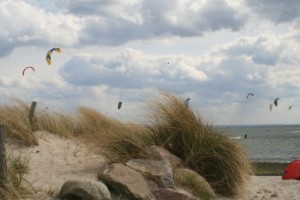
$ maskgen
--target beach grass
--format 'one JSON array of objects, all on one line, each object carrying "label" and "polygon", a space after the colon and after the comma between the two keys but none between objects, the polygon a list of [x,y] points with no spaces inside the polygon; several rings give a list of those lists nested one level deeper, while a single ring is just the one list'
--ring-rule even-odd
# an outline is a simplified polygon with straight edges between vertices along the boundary
[{"label": "beach grass", "polygon": [[284,171],[289,164],[290,163],[285,163],[267,162],[252,162],[254,169],[254,174],[258,176],[282,176],[284,172]]},{"label": "beach grass", "polygon": [[206,178],[216,193],[226,196],[238,196],[244,194],[245,185],[252,171],[252,166],[249,158],[243,147],[237,142],[222,134],[210,124],[204,122],[202,118],[184,103],[183,99],[174,95],[167,93],[162,93],[163,98],[162,100],[150,102],[150,106],[153,112],[150,116],[151,122],[148,126],[155,144],[165,148],[175,155],[182,159],[185,166],[195,171]]},{"label": "beach grass", "polygon": [[134,124],[124,123],[104,115],[93,109],[85,107],[81,107],[74,113],[69,114],[42,110],[37,109],[35,113],[35,123],[33,128],[28,117],[30,107],[23,102],[17,101],[7,105],[0,106],[0,120],[5,124],[8,137],[12,139],[16,139],[28,145],[39,145],[37,140],[32,132],[37,130],[45,131],[65,137],[76,137],[87,143],[91,144],[96,152],[106,156],[111,162],[125,162],[130,159],[143,157],[147,159],[147,153],[144,154],[145,147],[149,145],[156,145],[164,147],[183,161],[184,166],[195,171],[207,179],[214,191],[219,194],[226,196],[238,196],[244,193],[246,183],[252,173],[252,166],[249,158],[246,152],[238,142],[232,140],[227,136],[217,131],[212,124],[205,123],[201,117],[185,104],[183,99],[170,93],[162,93],[162,99],[155,99],[149,102],[149,111],[147,123],[143,124]]},{"label": "beach grass", "polygon": [[11,200],[26,199],[33,192],[33,188],[24,185],[23,183],[25,179],[24,176],[29,173],[29,167],[28,162],[29,162],[27,158],[19,156],[8,155],[7,160],[8,181],[6,185],[2,185],[0,188],[0,199],[7,200]]}]

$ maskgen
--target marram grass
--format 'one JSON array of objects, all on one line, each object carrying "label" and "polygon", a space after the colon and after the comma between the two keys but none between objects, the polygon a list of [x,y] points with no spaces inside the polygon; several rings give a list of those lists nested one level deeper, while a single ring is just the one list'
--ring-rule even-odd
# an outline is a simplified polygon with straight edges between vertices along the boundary
[{"label": "marram grass", "polygon": [[[35,130],[40,130],[45,131],[65,137],[77,137],[90,144],[99,152],[104,155],[113,162],[125,162],[131,158],[146,157],[148,156],[142,153],[146,146],[151,145],[158,145],[165,148],[175,155],[181,158],[186,168],[189,168],[201,175],[208,181],[216,193],[226,196],[239,196],[243,194],[247,180],[252,173],[252,167],[247,154],[240,144],[224,135],[220,133],[210,125],[204,123],[200,116],[195,113],[192,109],[186,106],[181,98],[168,93],[163,93],[163,99],[150,102],[149,106],[150,110],[149,117],[146,124],[129,124],[107,117],[93,109],[84,107],[79,108],[75,113],[70,114],[36,111],[35,120]],[[0,121],[5,124],[8,137],[20,140],[24,143],[30,145],[38,145],[38,141],[34,136],[33,131],[28,118],[29,106],[20,101],[6,105],[0,106]]]},{"label": "marram grass", "polygon": [[156,144],[164,147],[183,160],[185,166],[195,171],[206,178],[216,192],[225,196],[239,196],[243,194],[247,181],[252,173],[252,166],[249,158],[247,154],[240,144],[230,139],[226,136],[220,133],[211,126],[203,123],[202,119],[183,103],[183,99],[167,93],[164,93],[165,101],[154,102],[150,103],[153,110],[151,124],[148,128],[151,130],[153,140]]}]

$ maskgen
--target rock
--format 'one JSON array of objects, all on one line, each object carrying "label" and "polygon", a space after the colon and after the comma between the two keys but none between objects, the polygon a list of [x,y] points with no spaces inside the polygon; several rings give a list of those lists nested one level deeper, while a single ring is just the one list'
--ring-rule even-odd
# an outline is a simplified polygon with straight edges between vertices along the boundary
[{"label": "rock", "polygon": [[59,193],[60,198],[66,200],[76,200],[74,199],[82,200],[80,199],[89,200],[111,200],[111,196],[109,191],[105,184],[101,183],[103,182],[89,180],[83,181],[68,180],[68,181],[64,183]]},{"label": "rock", "polygon": [[184,168],[179,168],[175,170],[174,174],[174,178],[175,184],[177,187],[181,187],[190,192],[194,195],[199,198],[208,199],[215,199],[216,195],[209,183],[207,182],[205,178],[200,175],[196,172],[192,170]]},{"label": "rock", "polygon": [[277,198],[279,196],[275,193],[274,193],[270,195],[270,198]]},{"label": "rock", "polygon": [[167,188],[174,188],[174,183],[173,176],[172,167],[169,161],[165,160],[159,161],[155,160],[137,159],[132,159],[134,160],[130,160],[125,164],[128,166],[137,171],[141,173],[148,178],[158,184],[158,187]]},{"label": "rock", "polygon": [[155,194],[156,200],[198,200],[198,199],[185,193],[182,193],[178,191],[171,189],[164,189],[162,188],[155,192]]},{"label": "rock", "polygon": [[115,164],[108,165],[106,166],[100,175],[100,179],[108,186],[113,189],[113,191],[132,200],[155,200],[154,196],[151,192],[147,183],[143,176],[139,173],[128,167],[120,163],[113,163]]},{"label": "rock", "polygon": [[179,167],[183,164],[182,163],[181,159],[174,155],[164,148],[159,146],[151,145],[145,149],[145,153],[147,154],[147,158],[155,160],[168,160],[174,168]]}]

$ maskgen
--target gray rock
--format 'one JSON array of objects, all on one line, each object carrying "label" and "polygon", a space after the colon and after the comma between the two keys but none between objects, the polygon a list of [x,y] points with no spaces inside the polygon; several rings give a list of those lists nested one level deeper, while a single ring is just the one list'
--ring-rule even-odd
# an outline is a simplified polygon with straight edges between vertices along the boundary
[{"label": "gray rock", "polygon": [[156,200],[198,200],[198,199],[192,196],[187,194],[188,193],[184,193],[171,189],[164,189],[162,188],[155,192],[155,194]]},{"label": "gray rock", "polygon": [[109,187],[112,188],[115,193],[120,194],[132,200],[154,200],[155,198],[153,194],[152,194],[146,181],[143,176],[139,173],[128,167],[120,163],[113,163],[115,164],[107,165],[101,173],[99,178]]},{"label": "gray rock", "polygon": [[159,187],[166,188],[174,188],[174,183],[173,176],[172,167],[169,161],[165,160],[157,161],[159,160],[134,159],[129,161],[125,164],[133,169],[140,172],[145,176],[157,183]]},{"label": "gray rock", "polygon": [[144,152],[145,153],[147,154],[147,158],[155,160],[168,160],[171,164],[174,167],[172,168],[180,167],[182,166],[182,162],[181,159],[174,155],[164,148],[159,146],[151,145],[146,148]]},{"label": "gray rock", "polygon": [[64,183],[59,193],[59,197],[62,199],[67,200],[73,200],[78,199],[78,200],[82,199],[87,200],[111,200],[111,196],[109,191],[106,185],[102,183],[102,182],[89,180],[83,181],[68,180],[68,181]]}]

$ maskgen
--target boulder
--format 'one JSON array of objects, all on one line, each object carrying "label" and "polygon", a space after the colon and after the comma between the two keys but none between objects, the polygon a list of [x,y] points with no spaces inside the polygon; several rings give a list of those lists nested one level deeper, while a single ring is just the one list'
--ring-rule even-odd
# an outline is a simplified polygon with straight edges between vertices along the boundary
[{"label": "boulder", "polygon": [[156,200],[200,200],[195,197],[191,196],[193,195],[189,195],[186,193],[182,193],[182,192],[171,189],[166,189],[162,188],[155,192],[155,194]]},{"label": "boulder", "polygon": [[174,168],[179,167],[183,164],[182,163],[181,159],[174,155],[164,148],[159,146],[151,145],[147,147],[146,147],[145,151],[143,152],[147,154],[147,158],[155,160],[168,160]]},{"label": "boulder", "polygon": [[194,196],[205,199],[215,199],[216,195],[212,188],[205,178],[200,175],[196,172],[192,170],[184,168],[179,168],[174,171],[174,176],[175,186],[180,187],[193,194]]},{"label": "boulder", "polygon": [[100,178],[108,187],[112,188],[113,192],[120,194],[132,200],[154,200],[155,198],[153,194],[152,194],[146,181],[143,176],[139,173],[128,167],[120,163],[112,163],[114,164],[107,165],[100,174]]},{"label": "boulder", "polygon": [[76,200],[74,199],[83,200],[111,200],[111,196],[109,191],[106,185],[101,182],[97,181],[87,180],[86,181],[68,180],[68,181],[64,183],[59,193],[59,197],[62,199],[67,200]]},{"label": "boulder", "polygon": [[137,159],[132,159],[127,162],[126,165],[137,171],[141,173],[148,178],[156,183],[157,183],[158,187],[163,188],[174,188],[174,183],[173,176],[172,167],[169,161],[167,160],[163,160],[159,161],[157,160]]}]

